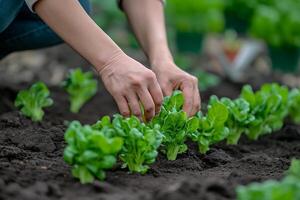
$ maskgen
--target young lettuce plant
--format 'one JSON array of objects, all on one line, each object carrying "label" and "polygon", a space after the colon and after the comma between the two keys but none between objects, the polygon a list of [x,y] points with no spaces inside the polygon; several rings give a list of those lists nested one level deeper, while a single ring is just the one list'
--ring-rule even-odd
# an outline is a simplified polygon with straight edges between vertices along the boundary
[{"label": "young lettuce plant", "polygon": [[50,93],[46,85],[42,82],[38,82],[34,84],[27,90],[20,91],[17,96],[15,102],[15,106],[20,109],[22,114],[26,116],[31,118],[32,121],[41,121],[44,115],[43,107],[50,107],[53,103],[53,99],[49,98]]},{"label": "young lettuce plant", "polygon": [[290,91],[289,96],[289,101],[288,99],[289,105],[289,116],[294,123],[300,124],[300,90],[298,89],[294,89]]},{"label": "young lettuce plant", "polygon": [[261,89],[257,92],[253,92],[251,86],[247,85],[243,87],[240,97],[246,100],[250,105],[251,114],[256,118],[248,125],[246,135],[251,139],[256,140],[260,136],[278,130],[282,128],[284,119],[288,113],[288,96],[289,92],[287,87],[283,86],[279,86],[278,84],[275,83],[271,84],[267,84],[263,85]]},{"label": "young lettuce plant", "polygon": [[262,183],[253,183],[247,186],[239,186],[236,191],[238,200],[284,200],[296,200],[300,199],[300,160],[293,159],[291,165],[288,171],[286,176],[281,181],[269,180]]},{"label": "young lettuce plant", "polygon": [[186,152],[188,148],[185,142],[189,133],[195,132],[197,130],[199,121],[196,117],[188,118],[187,114],[182,110],[184,99],[183,95],[181,91],[175,91],[170,97],[166,97],[161,108],[161,112],[150,122],[150,126],[153,127],[158,123],[162,129],[160,129],[163,134],[163,139],[161,147],[163,153],[166,154],[168,160],[176,160],[178,154]]},{"label": "young lettuce plant", "polygon": [[160,131],[159,125],[155,125],[152,128],[141,122],[137,117],[133,116],[129,118],[125,118],[120,115],[114,115],[114,118],[111,123],[109,117],[104,117],[93,126],[94,129],[105,130],[124,139],[124,144],[119,156],[124,163],[123,167],[128,167],[131,172],[135,172],[143,174],[147,172],[150,164],[154,163],[156,158],[158,154],[158,149],[161,143],[163,137]]},{"label": "young lettuce plant", "polygon": [[225,139],[229,134],[229,130],[225,125],[226,122],[228,118],[228,110],[226,106],[222,103],[216,101],[212,101],[208,106],[208,111],[207,113],[204,117],[200,111],[197,115],[197,116],[199,120],[199,126],[196,132],[192,133],[190,136],[192,140],[198,143],[200,153],[204,154],[210,149],[210,145],[217,143]]},{"label": "young lettuce plant", "polygon": [[93,79],[93,75],[90,71],[85,73],[80,70],[82,69],[77,69],[70,71],[70,72],[67,78],[63,83],[63,86],[70,96],[69,95],[70,104],[71,104],[70,108],[71,112],[76,113],[78,113],[81,107],[90,99],[96,94],[97,90],[97,81]]},{"label": "young lettuce plant", "polygon": [[225,97],[220,99],[220,101],[217,96],[213,96],[210,98],[210,102],[220,102],[226,106],[228,110],[228,118],[225,124],[229,129],[230,131],[228,136],[227,137],[227,144],[237,144],[242,133],[245,133],[249,124],[250,123],[255,120],[255,118],[250,112],[250,107],[249,103],[245,100],[241,98],[240,98],[233,100],[230,99]]},{"label": "young lettuce plant", "polygon": [[64,151],[64,159],[68,164],[72,165],[72,172],[73,176],[80,179],[81,183],[89,183],[93,182],[95,178],[101,180],[105,180],[105,170],[111,169],[116,163],[117,159],[117,153],[121,150],[123,143],[123,138],[114,136],[108,131],[104,130],[94,130],[91,126],[87,125],[83,126],[77,121],[73,121],[69,126],[65,134],[65,141],[67,142],[67,146]]}]

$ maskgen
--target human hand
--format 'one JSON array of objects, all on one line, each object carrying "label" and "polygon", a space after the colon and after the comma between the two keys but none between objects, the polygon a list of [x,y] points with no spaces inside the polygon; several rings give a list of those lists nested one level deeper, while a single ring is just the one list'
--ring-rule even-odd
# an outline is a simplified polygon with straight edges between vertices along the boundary
[{"label": "human hand", "polygon": [[156,76],[164,95],[165,96],[169,96],[172,94],[173,90],[178,89],[182,91],[184,96],[185,101],[184,103],[183,110],[190,116],[194,115],[199,111],[201,107],[201,103],[200,94],[198,87],[198,79],[195,77],[182,70],[178,67],[176,65],[173,61],[168,61],[166,62],[159,62],[152,65],[152,69]]},{"label": "human hand", "polygon": [[163,96],[162,92],[155,75],[152,71],[148,69],[138,62],[128,56],[122,52],[121,52],[113,56],[103,67],[102,65],[98,72],[101,77],[104,84],[107,89],[115,100],[122,115],[127,117],[131,115],[134,115],[142,119],[142,111],[140,105],[140,101],[144,108],[144,115],[147,121],[156,115],[155,114],[159,112],[163,100]]}]

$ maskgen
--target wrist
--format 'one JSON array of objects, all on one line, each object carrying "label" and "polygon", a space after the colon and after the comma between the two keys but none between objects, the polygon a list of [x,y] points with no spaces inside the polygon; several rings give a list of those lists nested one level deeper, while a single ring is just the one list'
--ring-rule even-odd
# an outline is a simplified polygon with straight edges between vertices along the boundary
[{"label": "wrist", "polygon": [[150,51],[149,55],[148,53],[148,57],[150,64],[151,68],[154,68],[155,66],[159,66],[165,63],[173,63],[174,61],[172,55],[170,51],[167,47],[161,47],[163,48],[158,47],[154,50]]},{"label": "wrist", "polygon": [[173,59],[174,58],[166,57],[161,57],[163,58],[156,59],[151,61],[150,64],[152,71],[156,72],[154,73],[161,71],[168,71],[173,69],[171,68],[177,67]]},{"label": "wrist", "polygon": [[126,54],[120,49],[115,49],[111,51],[108,51],[107,55],[105,55],[97,56],[95,66],[95,68],[99,75],[107,66],[108,66],[115,62],[115,61],[119,59],[119,57],[126,56]]}]

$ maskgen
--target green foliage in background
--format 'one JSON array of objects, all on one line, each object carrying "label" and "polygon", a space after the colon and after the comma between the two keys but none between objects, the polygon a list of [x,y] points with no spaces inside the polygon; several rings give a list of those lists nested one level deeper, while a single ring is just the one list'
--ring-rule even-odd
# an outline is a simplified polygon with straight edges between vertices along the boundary
[{"label": "green foliage in background", "polygon": [[125,19],[123,15],[123,14],[120,10],[117,5],[116,0],[92,0],[91,2],[93,7],[93,11],[92,16],[95,21],[99,26],[105,30],[113,27],[114,26],[118,26],[125,23]]},{"label": "green foliage in background", "polygon": [[199,82],[199,85],[200,91],[205,91],[210,88],[219,85],[219,84],[221,81],[222,80],[218,76],[211,73],[206,72],[201,70],[197,70],[196,72],[193,72],[193,76],[194,75],[198,78]]},{"label": "green foliage in background", "polygon": [[224,1],[222,0],[184,0],[186,1],[178,0],[167,0],[167,6],[166,10],[167,10],[168,19],[173,26],[176,27],[177,32],[193,32],[200,33],[215,32],[219,32],[223,30],[224,26],[224,15],[223,17]]},{"label": "green foliage in background", "polygon": [[257,7],[253,15],[251,27],[250,31],[253,36],[265,40],[269,45],[274,46],[285,46],[300,47],[300,1],[288,0],[284,1],[274,0],[273,4],[269,5],[262,5]]},{"label": "green foliage in background", "polygon": [[[237,19],[242,21],[248,28],[251,35],[255,37],[263,40],[267,43],[272,46],[279,47],[290,47],[288,46],[296,47],[300,47],[300,1],[294,0],[284,0],[286,1],[278,0],[227,0],[226,3],[226,7],[225,12],[226,16],[232,16]],[[228,18],[225,20],[229,20]]]}]

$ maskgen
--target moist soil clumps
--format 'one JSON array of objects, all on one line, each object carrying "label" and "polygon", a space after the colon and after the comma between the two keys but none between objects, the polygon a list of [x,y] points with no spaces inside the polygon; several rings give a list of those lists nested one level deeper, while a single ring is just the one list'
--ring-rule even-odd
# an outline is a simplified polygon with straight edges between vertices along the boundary
[{"label": "moist soil clumps", "polygon": [[[46,110],[43,122],[35,123],[24,117],[14,108],[13,103],[18,90],[25,88],[17,85],[11,86],[0,86],[0,200],[13,199],[29,200],[36,199],[70,199],[133,200],[180,200],[184,199],[195,200],[223,200],[235,199],[235,186],[242,184],[248,184],[255,181],[259,182],[269,179],[280,179],[289,166],[291,158],[300,158],[300,127],[287,122],[281,131],[263,137],[256,141],[251,141],[243,136],[238,145],[227,145],[223,142],[212,147],[206,155],[199,154],[195,143],[188,141],[189,149],[187,153],[178,156],[176,161],[168,161],[163,155],[159,155],[156,161],[146,175],[131,174],[125,169],[117,167],[107,173],[107,179],[103,182],[96,181],[92,184],[83,185],[77,180],[72,177],[70,167],[63,160],[63,150],[65,146],[64,137],[67,121],[78,120],[84,123],[93,123],[103,115],[112,115],[118,111],[112,98],[105,90],[101,89],[94,98],[83,107],[80,113],[74,114],[69,112],[68,96],[58,87],[50,87],[51,96],[54,100],[54,105]],[[223,96],[225,90],[227,97],[236,97],[239,92],[240,86],[227,83],[219,85],[217,90],[213,89],[202,94],[205,102],[211,94]]]}]

